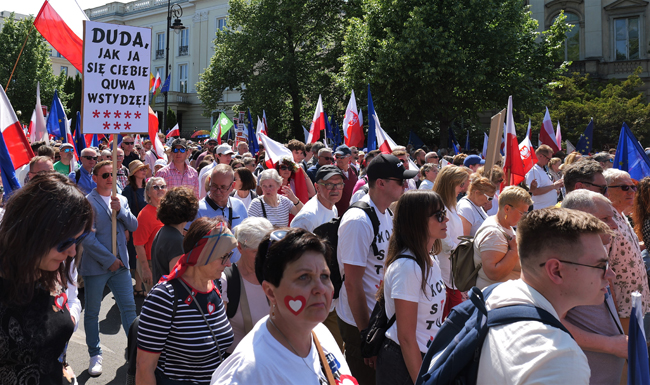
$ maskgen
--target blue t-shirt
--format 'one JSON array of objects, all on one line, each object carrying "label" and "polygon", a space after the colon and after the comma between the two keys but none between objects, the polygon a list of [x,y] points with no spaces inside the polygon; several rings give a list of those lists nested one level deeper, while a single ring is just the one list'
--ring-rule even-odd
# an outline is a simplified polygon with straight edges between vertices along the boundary
[{"label": "blue t-shirt", "polygon": [[69,179],[78,186],[85,195],[89,194],[95,187],[97,187],[96,183],[92,180],[92,175],[86,171],[82,166],[77,170],[80,174],[79,180],[77,184],[76,177],[76,171],[69,174]]}]

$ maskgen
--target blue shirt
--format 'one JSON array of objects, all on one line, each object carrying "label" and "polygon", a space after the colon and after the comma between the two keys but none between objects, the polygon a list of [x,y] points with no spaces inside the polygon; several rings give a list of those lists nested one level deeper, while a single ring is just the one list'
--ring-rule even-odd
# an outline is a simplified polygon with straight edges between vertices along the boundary
[{"label": "blue shirt", "polygon": [[76,181],[76,176],[74,171],[69,174],[69,179],[74,183],[76,183],[81,190],[86,196],[88,194],[98,185],[93,181],[92,176],[85,168],[81,167],[77,170],[80,174],[80,177],[78,183]]},{"label": "blue shirt", "polygon": [[312,183],[316,183],[316,175],[318,170],[321,166],[320,164],[316,164],[308,169],[307,171],[307,175],[308,175],[312,182]]},{"label": "blue shirt", "polygon": [[[200,200],[196,219],[203,217],[213,218],[221,215],[226,221],[228,221],[232,209],[232,222],[230,226],[231,231],[236,226],[240,224],[244,219],[248,218],[247,210],[243,202],[238,199],[233,199],[232,197],[228,197],[228,202],[226,206],[222,208],[217,206],[216,210],[211,207],[206,201],[207,196]],[[185,229],[188,229],[192,222],[188,222]]]}]

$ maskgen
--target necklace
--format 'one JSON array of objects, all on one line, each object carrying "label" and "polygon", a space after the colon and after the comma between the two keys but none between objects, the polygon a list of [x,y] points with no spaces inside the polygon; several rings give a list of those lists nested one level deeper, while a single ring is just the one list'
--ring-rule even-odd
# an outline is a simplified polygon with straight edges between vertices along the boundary
[{"label": "necklace", "polygon": [[275,324],[271,318],[269,316],[268,320],[275,329],[281,335],[291,348],[294,353],[295,354],[302,359],[302,360],[309,369],[309,370],[314,372],[318,377],[319,381],[322,385],[324,385],[328,384],[328,383],[327,379],[323,378],[320,374],[315,372],[312,367],[308,365],[304,358],[299,355],[296,350],[285,335],[279,329]]}]

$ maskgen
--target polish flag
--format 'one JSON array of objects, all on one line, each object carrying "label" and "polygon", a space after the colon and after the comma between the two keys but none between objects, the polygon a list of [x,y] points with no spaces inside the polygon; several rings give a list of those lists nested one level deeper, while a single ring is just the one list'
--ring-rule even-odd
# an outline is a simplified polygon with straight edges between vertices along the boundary
[{"label": "polish flag", "polygon": [[158,125],[159,123],[157,115],[149,105],[148,124],[148,131],[149,137],[153,144],[152,150],[153,150],[158,159],[163,159],[164,152],[164,148],[163,144],[157,134],[158,132]]},{"label": "polish flag", "polygon": [[71,120],[65,119],[66,124],[65,125],[65,142],[71,144],[73,147],[73,153],[75,157],[76,160],[79,161],[79,159],[74,141],[73,135],[72,135],[70,127],[71,123]]},{"label": "polish flag", "polygon": [[137,134],[134,140],[134,145],[137,146],[142,146],[142,139],[140,135],[141,134]]},{"label": "polish flag", "polygon": [[528,173],[538,161],[531,142],[530,139],[531,124],[529,119],[529,123],[526,137],[519,146],[519,151],[521,155],[521,158],[524,164],[524,172]]},{"label": "polish flag", "polygon": [[267,120],[265,112],[265,110],[263,110],[263,115],[262,120],[264,128],[262,132],[266,135],[268,136],[268,127]]},{"label": "polish flag", "polygon": [[34,26],[49,43],[79,71],[83,73],[83,21],[88,19],[86,15],[75,0],[45,0],[37,16],[34,21]]},{"label": "polish flag", "polygon": [[40,81],[37,84],[36,100],[36,104],[34,112],[33,112],[29,130],[30,134],[30,139],[32,143],[39,141],[44,141],[49,145],[49,136],[46,127],[46,123],[41,104],[40,97]]},{"label": "polish flag", "polygon": [[349,147],[355,146],[359,148],[363,148],[363,143],[365,139],[361,125],[360,118],[358,113],[354,91],[352,89],[352,93],[349,102],[347,106],[343,123],[343,131],[345,139],[345,144]]},{"label": "polish flag", "polygon": [[0,127],[15,170],[29,163],[31,159],[34,155],[20,123],[3,88],[0,86]]},{"label": "polish flag", "polygon": [[268,169],[273,168],[276,163],[280,161],[284,157],[288,157],[289,159],[293,159],[292,152],[282,144],[270,138],[262,132],[259,136],[261,142],[264,146],[265,152],[265,162]]},{"label": "polish flag", "polygon": [[176,136],[180,136],[180,132],[179,130],[178,123],[167,133],[166,138],[168,139],[171,137]]},{"label": "polish flag", "polygon": [[506,122],[506,128],[505,133],[506,141],[504,149],[505,153],[505,159],[503,168],[506,176],[510,175],[510,180],[505,180],[506,185],[516,185],[525,179],[525,174],[524,164],[522,160],[516,135],[513,116],[513,107],[512,96],[509,96]]},{"label": "polish flag", "polygon": [[151,91],[155,94],[160,86],[161,82],[161,80],[159,72],[157,71],[155,78],[153,81],[153,86]]},{"label": "polish flag", "polygon": [[556,143],[558,146],[560,151],[562,148],[562,137],[561,132],[560,123],[558,120],[557,127],[555,137]]},{"label": "polish flag", "polygon": [[326,129],[325,123],[324,112],[321,95],[319,95],[318,102],[314,114],[311,126],[310,126],[308,142],[306,143],[314,143],[320,139],[320,131]]},{"label": "polish flag", "polygon": [[256,134],[258,139],[258,143],[262,143],[260,137],[261,134],[263,134],[267,136],[268,138],[263,121],[257,116]]},{"label": "polish flag", "polygon": [[397,145],[387,133],[381,128],[377,113],[372,115],[375,122],[376,142],[379,150],[384,154],[391,154],[393,150]]},{"label": "polish flag", "polygon": [[558,152],[559,148],[556,142],[554,130],[552,126],[552,123],[548,109],[546,107],[546,112],[540,130],[539,139],[542,144],[545,144],[551,147],[554,153]]}]

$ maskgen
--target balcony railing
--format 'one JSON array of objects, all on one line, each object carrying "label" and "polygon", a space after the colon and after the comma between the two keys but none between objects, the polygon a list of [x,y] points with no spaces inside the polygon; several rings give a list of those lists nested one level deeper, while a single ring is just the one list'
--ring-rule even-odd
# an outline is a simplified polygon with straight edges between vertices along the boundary
[{"label": "balcony railing", "polygon": [[179,47],[179,52],[178,56],[185,56],[189,55],[189,49],[188,45],[184,45]]},{"label": "balcony railing", "polygon": [[[168,94],[168,103],[190,104],[190,94],[178,92],[170,91]],[[164,103],[164,96],[162,93],[156,95],[155,102],[156,104],[160,104]]]},{"label": "balcony railing", "polygon": [[163,59],[165,56],[165,50],[163,49],[158,49],[157,51],[156,49],[155,58],[156,60],[161,59]]}]

